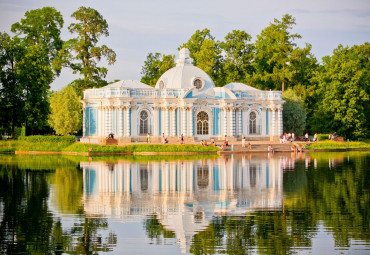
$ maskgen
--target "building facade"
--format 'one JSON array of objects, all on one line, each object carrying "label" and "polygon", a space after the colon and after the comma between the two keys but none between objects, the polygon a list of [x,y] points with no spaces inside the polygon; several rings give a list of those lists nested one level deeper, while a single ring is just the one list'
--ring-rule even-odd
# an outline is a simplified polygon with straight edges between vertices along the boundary
[{"label": "building facade", "polygon": [[280,91],[262,91],[241,83],[231,83],[221,87],[215,87],[214,83],[207,73],[193,65],[189,50],[184,48],[179,51],[179,57],[176,61],[176,66],[164,73],[159,79],[155,87],[144,84],[138,81],[124,80],[96,89],[88,89],[84,91],[83,106],[83,135],[82,142],[97,143],[111,134],[120,141],[136,141],[146,137],[148,132],[154,140],[164,136],[169,138],[183,136],[189,139],[199,140],[212,138],[223,139],[227,136],[231,140],[240,138],[244,134],[247,140],[265,140],[277,138],[283,131],[282,118],[282,106],[284,102]]}]

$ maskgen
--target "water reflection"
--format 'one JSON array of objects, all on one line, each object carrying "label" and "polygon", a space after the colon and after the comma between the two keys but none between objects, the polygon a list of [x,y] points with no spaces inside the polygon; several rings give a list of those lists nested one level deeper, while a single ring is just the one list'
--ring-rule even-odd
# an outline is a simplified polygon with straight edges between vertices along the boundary
[{"label": "water reflection", "polygon": [[134,163],[122,160],[115,163],[103,162],[82,162],[84,190],[83,195],[83,202],[86,215],[93,217],[120,217],[124,221],[144,218],[148,215],[155,215],[159,222],[165,226],[166,230],[174,232],[184,252],[189,252],[191,240],[196,233],[206,228],[214,216],[221,215],[241,215],[252,211],[278,209],[282,208],[283,192],[282,194],[283,180],[282,162],[285,158],[248,158],[244,156],[237,159],[233,157],[223,157],[212,160],[183,161]]}]

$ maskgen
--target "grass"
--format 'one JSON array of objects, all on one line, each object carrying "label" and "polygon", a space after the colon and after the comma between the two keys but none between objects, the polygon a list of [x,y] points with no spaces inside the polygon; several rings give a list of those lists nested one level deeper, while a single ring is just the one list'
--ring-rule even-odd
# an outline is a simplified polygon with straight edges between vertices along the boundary
[{"label": "grass", "polygon": [[314,150],[326,150],[345,149],[370,149],[370,143],[364,142],[341,142],[329,141],[326,141],[322,142],[313,143],[309,146],[306,146],[307,149]]},{"label": "grass", "polygon": [[23,140],[15,140],[11,141],[0,141],[0,153],[13,153],[16,151],[48,151],[59,152],[63,151],[68,152],[84,152],[107,153],[119,153],[146,152],[214,152],[219,150],[217,147],[209,146],[206,147],[198,145],[173,145],[151,144],[138,144],[122,146],[110,145],[105,146],[92,144],[73,143],[66,141],[53,142],[47,141],[31,142]]}]

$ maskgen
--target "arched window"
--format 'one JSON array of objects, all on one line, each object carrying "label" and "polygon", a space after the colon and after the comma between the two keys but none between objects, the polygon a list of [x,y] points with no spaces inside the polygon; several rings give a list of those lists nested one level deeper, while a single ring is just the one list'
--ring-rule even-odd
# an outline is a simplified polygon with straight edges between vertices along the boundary
[{"label": "arched window", "polygon": [[252,134],[256,134],[257,132],[256,118],[256,114],[254,111],[250,113],[249,120],[249,133]]},{"label": "arched window", "polygon": [[197,135],[208,135],[209,133],[209,122],[208,124],[209,119],[208,114],[206,112],[202,111],[197,114]]},{"label": "arched window", "polygon": [[140,134],[147,134],[149,132],[148,127],[149,115],[147,111],[144,110],[140,112]]}]

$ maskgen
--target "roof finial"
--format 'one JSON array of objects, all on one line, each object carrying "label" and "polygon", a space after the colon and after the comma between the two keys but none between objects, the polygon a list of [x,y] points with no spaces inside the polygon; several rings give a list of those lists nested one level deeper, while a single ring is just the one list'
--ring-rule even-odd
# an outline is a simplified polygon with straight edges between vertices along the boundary
[{"label": "roof finial", "polygon": [[188,65],[188,64],[192,65],[194,59],[190,58],[190,53],[189,49],[185,48],[182,48],[179,52],[179,57],[176,61],[176,66],[181,66]]}]

